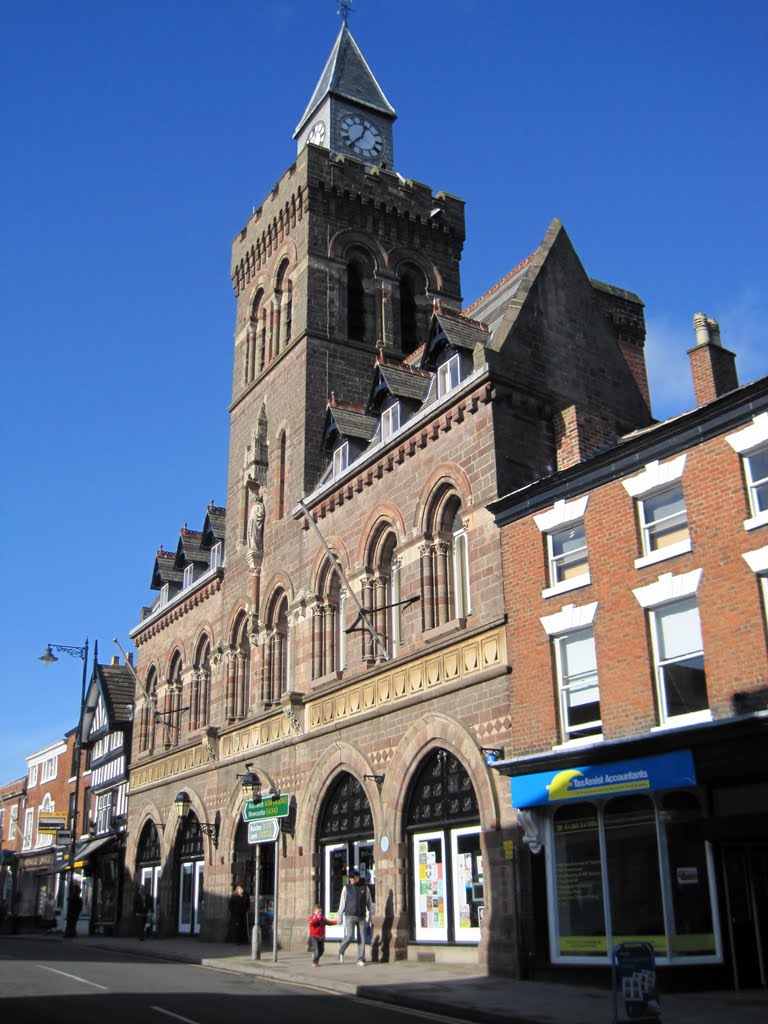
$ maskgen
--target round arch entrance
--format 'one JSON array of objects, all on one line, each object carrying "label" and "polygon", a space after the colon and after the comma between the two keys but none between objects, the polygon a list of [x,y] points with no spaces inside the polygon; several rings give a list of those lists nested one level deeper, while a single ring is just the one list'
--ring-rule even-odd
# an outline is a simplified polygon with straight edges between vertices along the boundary
[{"label": "round arch entrance", "polygon": [[[321,859],[320,902],[326,917],[335,919],[343,888],[347,882],[349,869],[356,866],[370,888],[372,898],[375,903],[375,872],[373,820],[370,806],[362,784],[351,774],[344,772],[335,779],[323,803],[318,825],[318,842]],[[340,922],[327,928],[327,938],[342,939],[343,928]]]},{"label": "round arch entrance", "polygon": [[484,871],[480,843],[480,822],[477,798],[469,775],[460,760],[444,748],[431,752],[422,762],[411,785],[406,804],[405,827],[408,838],[412,937],[417,942],[442,943],[479,943],[484,910]]},{"label": "round arch entrance", "polygon": [[267,944],[271,941],[271,935],[274,907],[275,843],[248,844],[248,824],[240,819],[236,830],[232,874],[232,888],[239,884],[243,886],[244,893],[252,910],[248,919],[249,931],[254,922],[256,887],[256,875],[258,869],[259,916],[262,943]]}]

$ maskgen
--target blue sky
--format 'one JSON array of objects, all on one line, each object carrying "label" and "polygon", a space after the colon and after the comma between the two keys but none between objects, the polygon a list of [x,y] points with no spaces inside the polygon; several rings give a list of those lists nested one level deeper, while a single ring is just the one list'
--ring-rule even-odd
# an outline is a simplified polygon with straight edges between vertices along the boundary
[{"label": "blue sky", "polygon": [[[77,720],[81,663],[67,657],[48,669],[36,660],[47,641],[72,645],[98,638],[101,660],[109,660],[153,596],[148,587],[156,547],[174,548],[183,522],[199,529],[208,501],[225,502],[234,300],[229,277],[230,242],[296,155],[292,136],[340,28],[334,0],[131,0],[0,0],[0,329],[2,333],[2,520],[6,568],[2,599],[2,701],[0,713],[0,783],[24,773],[24,756],[58,737]],[[397,171],[465,199],[468,235],[463,262],[463,294],[467,305],[535,248],[555,215],[563,222],[590,275],[637,292],[645,302],[654,413],[661,419],[693,405],[686,351],[694,342],[692,315],[699,310],[720,319],[723,343],[735,351],[742,383],[766,373],[766,134],[765,129],[767,4],[677,0],[552,0],[533,4],[507,0],[356,0],[349,26],[399,118],[394,127]]]}]

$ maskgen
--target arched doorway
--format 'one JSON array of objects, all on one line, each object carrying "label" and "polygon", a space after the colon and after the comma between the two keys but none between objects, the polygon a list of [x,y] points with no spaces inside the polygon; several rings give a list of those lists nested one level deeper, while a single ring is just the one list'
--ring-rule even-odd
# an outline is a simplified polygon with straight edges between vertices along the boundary
[{"label": "arched doorway", "polygon": [[146,822],[141,833],[137,850],[136,875],[139,884],[144,886],[147,893],[152,897],[152,919],[148,926],[152,934],[157,934],[160,929],[159,913],[160,909],[160,888],[161,866],[160,845],[158,831],[152,820]]},{"label": "arched doorway", "polygon": [[[259,915],[262,943],[267,945],[271,942],[274,911],[275,842],[252,844],[248,842],[248,824],[241,820],[238,825],[235,837],[234,859],[232,866],[232,888],[239,884],[243,885],[245,895],[255,915],[256,875],[257,864],[259,871]],[[253,923],[253,917],[249,916],[249,930]]]},{"label": "arched doorway", "polygon": [[182,822],[176,844],[176,861],[179,870],[178,909],[177,925],[179,934],[197,935],[200,931],[202,921],[204,902],[204,860],[203,837],[198,818],[193,811],[189,811]]},{"label": "arched doorway", "polygon": [[[371,810],[362,784],[353,776],[345,771],[335,779],[324,801],[319,821],[319,843],[322,868],[320,902],[326,917],[337,912],[342,890],[348,879],[348,872],[351,867],[357,867],[370,888],[372,897],[375,903],[375,876],[373,823]],[[327,938],[343,938],[343,929],[340,923],[327,929]]]},{"label": "arched doorway", "polygon": [[477,798],[467,771],[456,757],[443,748],[430,753],[421,764],[412,783],[406,805],[405,826],[409,841],[409,873],[412,895],[412,935],[417,942],[434,942],[478,943],[484,911],[484,871],[480,843],[480,825]]}]

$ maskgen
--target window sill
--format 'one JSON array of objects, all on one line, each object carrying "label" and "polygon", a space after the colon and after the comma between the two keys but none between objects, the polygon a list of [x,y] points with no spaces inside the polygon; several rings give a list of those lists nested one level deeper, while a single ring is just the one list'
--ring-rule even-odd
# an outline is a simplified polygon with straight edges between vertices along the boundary
[{"label": "window sill", "polygon": [[541,595],[544,599],[578,589],[591,584],[591,576],[589,572],[571,579],[562,581],[550,587],[543,590]]},{"label": "window sill", "polygon": [[466,618],[456,618],[449,621],[422,633],[422,639],[427,643],[433,642],[451,633],[460,631],[466,628]]},{"label": "window sill", "polygon": [[661,562],[691,551],[692,545],[690,539],[676,543],[665,548],[661,548],[649,554],[636,559],[634,563],[635,568],[641,568]]},{"label": "window sill", "polygon": [[758,514],[748,519],[744,522],[744,528],[747,532],[753,530],[768,524],[768,510],[757,513]]},{"label": "window sill", "polygon": [[601,744],[604,740],[604,735],[601,733],[582,737],[574,738],[552,746],[552,751],[559,751],[587,747],[596,744]]},{"label": "window sill", "polygon": [[665,731],[671,729],[678,728],[690,725],[699,724],[712,721],[712,715],[711,710],[707,709],[706,710],[675,716],[666,720],[665,722],[657,726],[651,728],[651,732]]}]

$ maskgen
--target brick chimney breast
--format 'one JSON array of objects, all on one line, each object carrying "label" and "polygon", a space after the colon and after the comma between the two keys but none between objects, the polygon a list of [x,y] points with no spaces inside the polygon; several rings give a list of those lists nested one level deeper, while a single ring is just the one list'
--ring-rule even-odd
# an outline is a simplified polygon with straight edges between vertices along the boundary
[{"label": "brick chimney breast", "polygon": [[735,354],[722,347],[718,321],[700,312],[695,314],[693,319],[696,336],[696,345],[688,351],[693,381],[696,404],[699,407],[738,387],[738,380],[735,363]]}]

